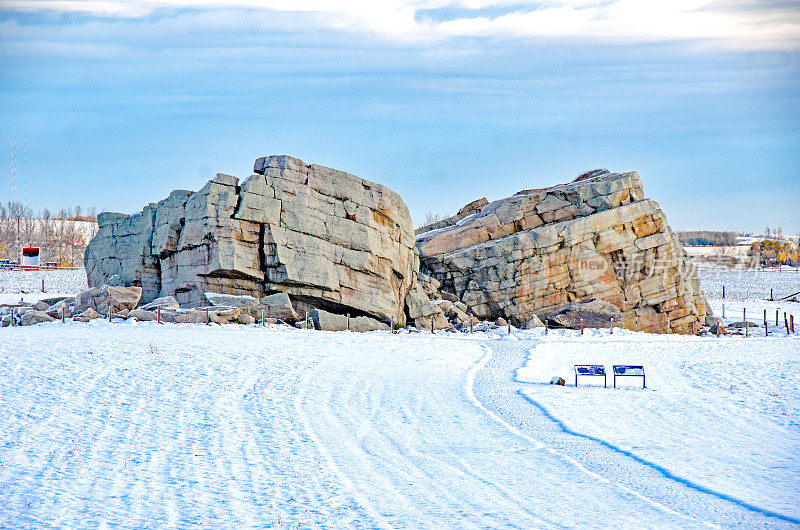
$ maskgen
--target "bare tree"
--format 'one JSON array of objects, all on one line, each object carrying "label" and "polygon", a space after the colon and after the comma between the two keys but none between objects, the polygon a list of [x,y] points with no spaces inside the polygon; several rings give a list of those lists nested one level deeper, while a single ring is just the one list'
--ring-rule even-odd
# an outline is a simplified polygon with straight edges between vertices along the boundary
[{"label": "bare tree", "polygon": [[447,214],[441,214],[428,211],[425,215],[425,219],[422,226],[427,226],[440,221],[448,218],[450,216]]},{"label": "bare tree", "polygon": [[23,246],[31,245],[40,247],[40,263],[55,262],[62,266],[73,266],[81,264],[86,246],[91,238],[96,232],[96,224],[84,224],[88,222],[96,222],[96,218],[93,214],[86,218],[77,219],[75,214],[83,211],[81,207],[61,209],[55,217],[47,207],[37,214],[17,201],[0,204],[0,258],[19,261]]}]

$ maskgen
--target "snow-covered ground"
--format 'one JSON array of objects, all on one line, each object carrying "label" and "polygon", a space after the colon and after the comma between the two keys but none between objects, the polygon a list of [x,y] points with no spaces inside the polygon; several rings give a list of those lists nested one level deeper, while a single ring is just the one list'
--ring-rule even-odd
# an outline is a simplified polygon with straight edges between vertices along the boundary
[{"label": "snow-covered ground", "polygon": [[[568,430],[599,440],[627,455],[664,470],[667,475],[764,510],[800,518],[800,359],[800,340],[793,338],[733,338],[660,336],[618,332],[610,338],[606,330],[568,337],[548,337],[531,350],[524,366],[517,371],[517,381],[528,383],[522,392]],[[613,388],[612,368],[614,364],[645,365],[648,389],[642,390],[642,378],[618,377],[618,389]],[[578,389],[574,387],[574,364],[601,364],[607,366],[608,388],[603,388],[603,377],[580,377]],[[548,383],[555,374],[567,379],[571,387],[556,390]]]},{"label": "snow-covered ground", "polygon": [[725,286],[725,298],[737,300],[756,300],[769,298],[771,288],[776,299],[800,291],[800,269],[788,267],[762,270],[756,269],[735,269],[715,267],[707,269],[699,268],[702,290],[708,298],[713,299],[722,298],[722,287]]},{"label": "snow-covered ground", "polygon": [[[643,526],[659,528],[750,525],[792,526],[800,521],[797,494],[800,446],[798,399],[800,338],[694,338],[600,331],[578,333],[533,331],[457,337],[449,334],[329,333],[274,327],[181,325],[97,321],[87,324],[58,322],[0,330],[0,507],[0,526],[151,526],[259,527],[281,524],[305,527],[457,527]],[[568,376],[573,362],[637,362],[647,366],[649,390],[556,387],[542,383],[554,375]],[[519,355],[516,374],[493,368],[492,360],[515,359]],[[569,440],[590,437],[596,448],[578,451]],[[521,420],[503,419],[513,411]]]},{"label": "snow-covered ground", "polygon": [[[82,269],[28,271],[0,269],[0,303],[18,302],[22,299],[30,301],[57,296],[71,296],[87,288],[86,270]],[[44,280],[45,292],[42,292],[42,280]]]},{"label": "snow-covered ground", "polygon": [[[607,528],[800,527],[800,335],[787,335],[782,325],[784,309],[800,319],[800,304],[725,299],[727,324],[739,319],[744,306],[751,321],[761,322],[764,308],[771,316],[768,338],[762,328],[752,328],[750,337],[686,337],[603,330],[549,332],[539,330],[467,335],[318,332],[275,326],[164,325],[130,322],[51,323],[0,330],[0,527],[271,527],[370,528],[603,527]],[[648,389],[637,388],[637,380],[625,380],[621,389],[604,388],[588,377],[573,387],[572,364],[644,364]],[[567,379],[567,387],[546,384],[555,374]],[[774,326],[774,308],[781,308],[781,326]],[[717,315],[723,300],[710,299]]]}]

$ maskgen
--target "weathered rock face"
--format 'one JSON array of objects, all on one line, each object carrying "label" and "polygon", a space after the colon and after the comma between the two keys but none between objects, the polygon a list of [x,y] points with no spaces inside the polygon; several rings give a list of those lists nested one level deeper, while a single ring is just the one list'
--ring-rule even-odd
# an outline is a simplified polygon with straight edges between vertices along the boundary
[{"label": "weathered rock face", "polygon": [[466,303],[475,315],[487,319],[505,317],[517,326],[534,314],[544,317],[554,309],[574,301],[596,298],[609,302],[621,310],[624,326],[633,329],[636,316],[639,331],[667,332],[668,320],[672,332],[690,332],[692,320],[704,323],[706,307],[696,270],[667,224],[666,217],[654,200],[646,199],[638,173],[615,174],[602,169],[583,175],[571,183],[546,189],[522,191],[511,197],[487,204],[476,201],[451,218],[416,231],[422,271],[440,281],[442,291],[453,293]]},{"label": "weathered rock face", "polygon": [[116,274],[124,285],[142,286],[142,302],[173,295],[184,308],[205,304],[204,292],[261,296],[277,292],[288,293],[296,303],[378,318],[404,324],[404,299],[415,281],[418,265],[414,247],[414,233],[408,210],[402,199],[388,188],[330,168],[308,164],[287,156],[273,156],[257,159],[253,175],[240,185],[236,177],[220,174],[197,192],[178,190],[159,203],[146,206],[141,213],[130,215],[104,213],[99,216],[99,231],[86,250],[85,263],[90,286],[99,286]]}]

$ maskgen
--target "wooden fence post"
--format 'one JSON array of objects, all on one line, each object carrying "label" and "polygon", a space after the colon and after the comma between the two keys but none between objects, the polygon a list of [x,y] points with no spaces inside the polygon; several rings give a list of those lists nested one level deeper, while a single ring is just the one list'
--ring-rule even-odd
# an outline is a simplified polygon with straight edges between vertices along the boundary
[{"label": "wooden fence post", "polygon": [[350,313],[347,313],[347,316],[346,325],[348,332],[350,329]]},{"label": "wooden fence post", "polygon": [[749,335],[749,324],[746,317],[746,308],[743,308],[743,320],[745,327],[745,336],[748,337]]}]

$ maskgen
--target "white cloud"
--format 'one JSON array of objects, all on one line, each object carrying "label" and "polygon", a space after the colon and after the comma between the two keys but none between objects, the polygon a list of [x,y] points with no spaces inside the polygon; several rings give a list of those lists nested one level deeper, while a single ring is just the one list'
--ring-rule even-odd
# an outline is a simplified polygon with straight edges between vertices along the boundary
[{"label": "white cloud", "polygon": [[[707,0],[614,0],[610,1],[584,0],[544,0],[534,3],[511,0],[341,0],[334,2],[327,0],[129,0],[0,0],[0,7],[7,10],[27,12],[76,12],[105,17],[139,18],[155,13],[189,9],[214,11],[228,8],[293,13],[314,28],[377,35],[391,40],[412,41],[444,39],[458,37],[578,37],[589,39],[610,39],[634,42],[650,41],[709,40],[726,43],[738,47],[800,48],[800,11],[788,3],[766,4],[762,7],[750,2],[711,2]],[[440,10],[447,15],[438,20],[420,13]]]}]

